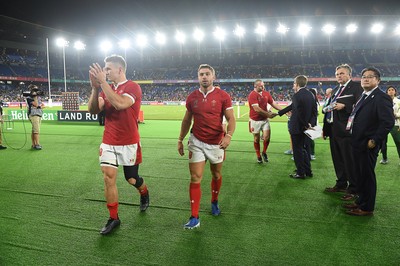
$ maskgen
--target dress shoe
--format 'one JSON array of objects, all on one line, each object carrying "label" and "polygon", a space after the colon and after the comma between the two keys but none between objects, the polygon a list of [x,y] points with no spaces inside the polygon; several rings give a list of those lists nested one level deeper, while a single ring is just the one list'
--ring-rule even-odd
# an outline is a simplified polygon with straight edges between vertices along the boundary
[{"label": "dress shoe", "polygon": [[336,186],[332,187],[329,187],[325,188],[325,192],[333,193],[340,192],[346,192],[346,188],[340,188]]},{"label": "dress shoe", "polygon": [[296,173],[295,173],[288,175],[292,178],[297,179],[305,179],[305,175],[300,175]]},{"label": "dress shoe", "polygon": [[351,210],[354,209],[358,209],[359,207],[359,205],[355,203],[347,203],[342,205],[343,207],[343,208]]},{"label": "dress shoe", "polygon": [[357,197],[357,195],[353,194],[346,194],[344,195],[340,198],[340,199],[344,201],[352,201],[356,199]]},{"label": "dress shoe", "polygon": [[365,211],[358,208],[355,209],[347,210],[346,213],[347,214],[355,216],[369,216],[373,215],[373,211]]}]

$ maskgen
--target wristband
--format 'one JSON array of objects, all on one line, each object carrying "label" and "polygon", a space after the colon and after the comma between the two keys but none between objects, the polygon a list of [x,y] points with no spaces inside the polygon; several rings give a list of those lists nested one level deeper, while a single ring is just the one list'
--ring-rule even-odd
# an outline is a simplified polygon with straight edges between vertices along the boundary
[{"label": "wristband", "polygon": [[224,135],[229,137],[232,138],[232,135],[227,133],[228,134]]},{"label": "wristband", "polygon": [[178,142],[181,143],[184,141],[180,139],[179,140],[178,138]]}]

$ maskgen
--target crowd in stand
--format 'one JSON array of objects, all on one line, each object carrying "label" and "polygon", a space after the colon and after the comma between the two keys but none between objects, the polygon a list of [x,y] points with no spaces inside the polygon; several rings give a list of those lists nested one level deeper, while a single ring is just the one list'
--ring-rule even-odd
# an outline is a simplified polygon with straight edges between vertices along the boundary
[{"label": "crowd in stand", "polygon": [[[191,55],[158,57],[132,58],[128,57],[128,66],[127,78],[137,81],[152,80],[153,84],[141,84],[144,101],[184,101],[189,93],[198,87],[196,82],[191,83],[186,81],[197,79],[196,67],[200,63],[208,62],[215,66],[218,81],[222,79],[231,79],[230,84],[225,81],[220,84],[221,88],[229,93],[234,101],[245,101],[249,92],[253,89],[252,83],[255,79],[270,78],[292,78],[297,75],[304,74],[312,78],[333,77],[335,66],[342,62],[350,63],[353,68],[353,76],[357,76],[361,69],[372,63],[384,72],[383,76],[396,77],[400,76],[400,67],[397,63],[400,58],[400,52],[392,50],[381,50],[373,51],[355,50],[353,51],[302,51],[236,54],[226,54],[222,56],[208,55],[201,57]],[[47,78],[46,52],[23,50],[11,48],[0,48],[0,76],[15,77]],[[87,103],[90,92],[87,67],[92,62],[101,62],[101,58],[90,56],[69,55],[68,63],[66,68],[67,80],[73,80],[78,83],[67,82],[67,92],[79,92],[82,105]],[[61,101],[61,95],[64,90],[62,60],[61,53],[52,53],[50,58],[51,80],[58,79],[58,82],[51,82],[51,93],[53,101]],[[287,82],[277,82],[269,84],[266,81],[266,88],[277,101],[290,101],[292,94],[292,84]],[[4,101],[24,101],[20,94],[23,89],[18,82],[8,83],[0,82],[0,94]],[[334,85],[325,83],[322,85],[309,83],[310,87],[317,88],[319,101],[323,99],[325,89]],[[48,83],[38,83],[45,93],[44,97],[48,97]],[[234,82],[233,79],[250,79],[252,82]],[[170,80],[176,81],[169,83],[164,82]]]}]

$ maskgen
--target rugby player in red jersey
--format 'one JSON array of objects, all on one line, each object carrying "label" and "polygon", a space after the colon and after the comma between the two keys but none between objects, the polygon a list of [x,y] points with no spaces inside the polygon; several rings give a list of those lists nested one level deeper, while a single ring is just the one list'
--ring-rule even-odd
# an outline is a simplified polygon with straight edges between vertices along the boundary
[{"label": "rugby player in red jersey", "polygon": [[[222,179],[222,168],[225,157],[225,150],[230,144],[236,125],[231,99],[228,93],[212,85],[215,78],[215,70],[209,65],[203,64],[198,67],[198,79],[200,84],[200,88],[191,93],[187,98],[186,103],[186,112],[182,121],[180,134],[178,140],[178,151],[181,156],[185,155],[183,141],[190,128],[190,135],[188,140],[189,160],[189,167],[191,179],[189,190],[191,206],[191,216],[188,221],[184,226],[185,229],[192,229],[200,226],[199,212],[201,196],[201,182],[206,162],[209,159],[212,178],[211,185],[212,194],[211,203],[211,209],[212,215],[216,216],[220,215],[220,210],[218,204],[218,196],[220,191]],[[224,115],[228,124],[226,134],[223,128],[222,124]]]},{"label": "rugby player in red jersey", "polygon": [[[258,163],[263,164],[263,158],[265,162],[268,162],[267,150],[270,142],[270,136],[271,130],[269,120],[277,115],[268,110],[268,104],[278,110],[282,109],[274,100],[269,92],[265,91],[264,82],[259,79],[254,82],[254,89],[248,96],[248,102],[250,110],[249,115],[249,131],[253,134],[254,138],[254,147],[256,152],[257,158]],[[260,150],[260,132],[262,132],[263,146],[263,150],[261,154]]]},{"label": "rugby player in red jersey", "polygon": [[[118,193],[116,182],[119,164],[123,166],[124,174],[126,181],[137,189],[140,194],[140,210],[145,211],[149,205],[149,193],[143,178],[138,175],[139,165],[142,161],[142,157],[140,143],[140,137],[138,129],[138,120],[142,96],[142,92],[140,86],[136,83],[126,78],[126,64],[125,59],[121,56],[113,55],[105,58],[105,67],[102,69],[99,64],[95,63],[90,67],[89,74],[92,91],[90,97],[88,105],[88,109],[91,114],[97,114],[105,109],[105,126],[102,143],[100,146],[100,154],[99,159],[104,178],[106,203],[109,211],[110,217],[105,226],[101,229],[100,233],[104,235],[108,234],[121,224],[118,214]],[[110,86],[107,80],[112,82]],[[98,93],[101,88],[102,92]]]}]

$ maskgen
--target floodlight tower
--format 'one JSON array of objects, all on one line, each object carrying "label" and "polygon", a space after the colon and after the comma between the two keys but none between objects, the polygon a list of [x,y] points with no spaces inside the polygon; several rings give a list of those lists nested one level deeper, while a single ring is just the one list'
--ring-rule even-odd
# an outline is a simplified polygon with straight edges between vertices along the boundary
[{"label": "floodlight tower", "polygon": [[222,41],[224,41],[226,33],[225,30],[219,27],[217,27],[213,33],[213,34],[215,37],[219,42],[219,46],[220,58],[222,54]]},{"label": "floodlight tower", "polygon": [[86,48],[86,44],[79,40],[78,40],[74,42],[74,47],[77,52],[77,62],[79,68],[80,62],[80,51],[87,49]]},{"label": "floodlight tower", "polygon": [[263,40],[267,32],[267,28],[262,24],[258,23],[256,29],[255,28],[255,33],[259,35],[260,37],[261,42],[261,46],[262,48]]},{"label": "floodlight tower", "polygon": [[336,28],[334,25],[330,24],[327,24],[323,26],[322,29],[323,32],[328,35],[328,45],[330,49],[330,41],[331,35],[335,32]]},{"label": "floodlight tower", "polygon": [[159,50],[161,56],[161,47],[166,44],[166,35],[164,33],[157,31],[155,35],[155,40],[158,45],[159,45]]},{"label": "floodlight tower", "polygon": [[104,57],[106,57],[108,52],[111,50],[112,46],[111,42],[107,40],[103,41],[100,44],[100,48],[104,53]]},{"label": "floodlight tower", "polygon": [[193,33],[193,37],[197,42],[197,51],[198,59],[200,59],[200,44],[203,40],[205,35],[204,33],[201,29],[197,28],[196,27]]},{"label": "floodlight tower", "polygon": [[67,47],[69,43],[68,41],[63,38],[58,38],[56,41],[57,45],[60,47],[62,47],[63,61],[64,79],[64,89],[65,93],[67,91],[66,78],[66,71],[65,54],[65,47]]},{"label": "floodlight tower", "polygon": [[140,49],[140,54],[142,59],[143,57],[143,49],[147,46],[148,42],[148,40],[147,36],[143,34],[138,34],[136,38],[136,42]]},{"label": "floodlight tower", "polygon": [[182,32],[178,30],[177,29],[175,36],[175,38],[180,45],[180,55],[182,58],[182,47],[185,42],[186,38],[186,35]]},{"label": "floodlight tower", "polygon": [[304,48],[304,38],[308,35],[312,28],[307,24],[301,23],[298,28],[298,32],[302,37],[302,44]]},{"label": "floodlight tower", "polygon": [[123,49],[124,51],[124,56],[126,63],[127,61],[127,49],[131,48],[130,47],[130,43],[129,39],[123,39],[118,42],[119,47]]},{"label": "floodlight tower", "polygon": [[280,34],[281,36],[281,47],[283,44],[283,36],[286,35],[286,34],[289,30],[290,29],[286,26],[282,24],[279,24],[276,30],[276,32]]},{"label": "floodlight tower", "polygon": [[236,27],[233,32],[234,32],[234,34],[238,37],[239,41],[239,47],[241,50],[241,41],[243,37],[245,34],[245,28],[241,27],[243,26],[237,25],[236,26]]}]

